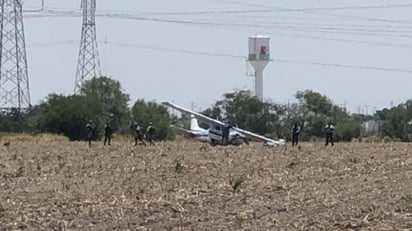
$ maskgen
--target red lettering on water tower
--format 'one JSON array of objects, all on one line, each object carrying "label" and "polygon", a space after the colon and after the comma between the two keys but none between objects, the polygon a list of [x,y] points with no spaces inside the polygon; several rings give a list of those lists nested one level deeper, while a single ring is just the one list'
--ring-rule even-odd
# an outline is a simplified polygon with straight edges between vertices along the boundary
[{"label": "red lettering on water tower", "polygon": [[259,47],[262,48],[260,50],[260,54],[266,54],[267,52],[267,48],[268,47],[264,46]]}]

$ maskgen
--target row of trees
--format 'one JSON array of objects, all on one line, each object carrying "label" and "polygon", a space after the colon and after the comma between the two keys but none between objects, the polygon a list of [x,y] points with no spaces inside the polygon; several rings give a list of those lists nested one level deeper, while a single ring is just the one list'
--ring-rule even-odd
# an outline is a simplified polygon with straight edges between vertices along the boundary
[{"label": "row of trees", "polygon": [[382,136],[386,136],[396,140],[407,142],[412,141],[412,100],[409,100],[404,103],[402,103],[390,109],[385,109],[376,114],[376,116],[382,123],[381,127],[380,132]]},{"label": "row of trees", "polygon": [[[412,100],[406,102],[390,109],[385,109],[373,116],[368,116],[357,114],[350,114],[343,109],[333,103],[331,99],[317,92],[309,90],[297,92],[295,96],[298,102],[290,104],[278,104],[271,101],[260,101],[248,91],[243,90],[224,94],[222,99],[217,101],[202,113],[214,118],[230,122],[244,129],[275,138],[288,138],[293,123],[298,122],[302,129],[301,136],[304,141],[323,137],[325,124],[331,121],[336,127],[335,136],[337,140],[350,141],[355,138],[361,138],[367,135],[363,130],[361,125],[364,121],[372,119],[381,121],[382,125],[379,134],[371,134],[403,141],[412,141]],[[179,123],[187,124],[183,117],[179,119],[170,115],[165,107],[154,102],[146,102],[140,98],[129,108],[130,95],[124,93],[119,82],[107,77],[100,77],[85,82],[79,95],[66,95],[51,94],[42,102],[27,113],[20,113],[16,110],[4,112],[0,115],[0,131],[11,132],[21,131],[30,132],[48,132],[66,135],[71,140],[82,140],[86,138],[85,124],[91,119],[96,129],[94,136],[98,140],[102,135],[104,123],[109,122],[116,132],[120,134],[130,134],[130,128],[133,123],[137,123],[142,126],[147,126],[149,122],[153,122],[157,127],[156,140],[173,139],[175,132],[168,127],[172,123]]]},{"label": "row of trees", "polygon": [[33,107],[28,114],[13,112],[3,113],[0,119],[0,130],[7,132],[16,132],[20,131],[31,132],[45,132],[65,135],[71,140],[84,140],[87,136],[87,132],[85,126],[89,120],[93,120],[94,132],[94,139],[100,139],[103,133],[104,124],[108,123],[113,127],[114,131],[120,134],[130,134],[132,124],[137,123],[145,128],[152,121],[157,127],[156,139],[162,140],[173,137],[173,131],[168,130],[170,121],[167,109],[155,103],[142,100],[137,100],[131,108],[127,107],[130,100],[129,95],[123,92],[119,82],[107,77],[100,77],[85,81],[79,95],[66,95],[51,94],[41,103]]},{"label": "row of trees", "polygon": [[[412,99],[389,109],[384,109],[371,116],[360,114],[350,114],[344,109],[333,103],[333,101],[326,96],[310,90],[296,92],[297,103],[287,104],[277,104],[271,101],[261,102],[248,91],[240,91],[225,94],[222,100],[217,101],[214,105],[203,112],[211,117],[229,121],[234,124],[247,130],[273,137],[286,138],[290,138],[290,130],[295,121],[302,127],[301,138],[304,140],[313,140],[324,136],[324,127],[328,122],[332,122],[336,126],[335,137],[338,141],[351,141],[354,139],[362,139],[372,136],[376,138],[389,138],[390,140],[407,142],[412,141]],[[374,120],[380,124],[380,128],[378,132],[366,132],[361,124],[370,120]]]},{"label": "row of trees", "polygon": [[263,102],[259,100],[248,91],[240,91],[225,94],[222,100],[218,101],[210,108],[204,111],[205,114],[211,117],[229,121],[233,124],[242,128],[248,130],[271,137],[289,138],[292,125],[296,122],[301,126],[302,130],[301,135],[304,140],[309,140],[313,138],[324,136],[324,127],[329,121],[338,125],[336,131],[336,139],[344,141],[349,141],[353,138],[357,138],[361,136],[361,122],[355,117],[350,115],[345,111],[336,105],[328,98],[319,93],[308,90],[301,92],[297,92],[296,97],[298,102],[288,105],[274,103],[269,101]]}]

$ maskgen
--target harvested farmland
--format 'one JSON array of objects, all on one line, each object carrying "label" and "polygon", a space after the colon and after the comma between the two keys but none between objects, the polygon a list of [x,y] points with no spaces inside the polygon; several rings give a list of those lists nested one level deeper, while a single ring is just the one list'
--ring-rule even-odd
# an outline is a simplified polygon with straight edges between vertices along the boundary
[{"label": "harvested farmland", "polygon": [[152,147],[136,146],[126,142],[115,142],[111,147],[96,143],[89,149],[86,143],[61,141],[53,142],[15,141],[6,146],[1,146],[0,163],[0,230],[244,230],[412,230],[412,145],[405,143],[364,143],[338,144],[333,147],[325,147],[320,143],[304,143],[298,148],[287,147],[267,148],[257,143],[241,146],[212,147],[200,143],[187,141],[159,143]]}]

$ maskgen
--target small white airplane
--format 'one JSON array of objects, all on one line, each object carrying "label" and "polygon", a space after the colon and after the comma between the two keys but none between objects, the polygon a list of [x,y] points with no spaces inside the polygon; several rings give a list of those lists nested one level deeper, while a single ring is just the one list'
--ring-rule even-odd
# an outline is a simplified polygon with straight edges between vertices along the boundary
[{"label": "small white airplane", "polygon": [[[223,145],[223,141],[222,134],[223,126],[219,125],[211,126],[207,129],[202,128],[198,125],[198,121],[195,115],[191,114],[190,126],[189,130],[179,127],[172,125],[170,126],[176,129],[183,131],[190,135],[193,138],[199,141],[211,144],[212,146],[217,145]],[[228,144],[235,145],[240,145],[244,143],[248,144],[247,138],[239,132],[229,128]]]},{"label": "small white airplane", "polygon": [[[177,129],[187,132],[192,137],[202,142],[206,142],[212,145],[223,145],[224,142],[222,137],[224,127],[228,125],[218,120],[213,119],[204,115],[185,108],[170,102],[163,102],[162,104],[177,110],[182,113],[187,114],[191,116],[190,126],[190,130],[179,128]],[[275,140],[259,135],[258,134],[235,127],[230,126],[229,133],[228,144],[235,145],[239,145],[244,143],[248,144],[248,140],[263,141],[265,146],[275,146],[284,145],[285,143],[284,139]],[[198,123],[198,119],[199,119],[209,124],[209,129],[204,129],[199,127]]]}]

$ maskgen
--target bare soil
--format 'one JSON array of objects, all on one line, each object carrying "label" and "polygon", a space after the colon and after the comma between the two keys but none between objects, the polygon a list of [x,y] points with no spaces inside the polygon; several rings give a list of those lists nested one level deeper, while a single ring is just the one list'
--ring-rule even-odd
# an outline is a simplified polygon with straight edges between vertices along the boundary
[{"label": "bare soil", "polygon": [[152,147],[134,146],[130,143],[115,143],[108,147],[96,142],[90,150],[84,142],[13,142],[8,146],[0,146],[0,230],[412,230],[412,144],[399,143],[381,144],[341,144],[326,148],[320,143],[305,143],[299,148],[286,147],[266,148],[257,143],[239,147],[211,147],[197,142],[185,141],[159,143]]}]

